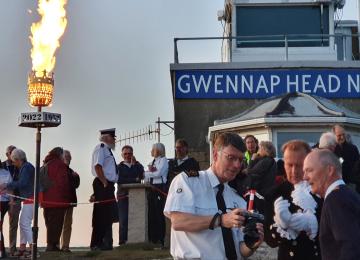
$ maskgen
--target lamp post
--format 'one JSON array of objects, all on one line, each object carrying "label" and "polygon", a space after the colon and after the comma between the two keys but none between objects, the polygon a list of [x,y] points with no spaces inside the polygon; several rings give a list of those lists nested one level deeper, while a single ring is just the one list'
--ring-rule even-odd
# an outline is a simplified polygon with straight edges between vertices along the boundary
[{"label": "lamp post", "polygon": [[40,157],[41,143],[41,129],[47,127],[55,127],[61,124],[61,115],[53,113],[43,112],[41,108],[51,105],[53,96],[54,80],[53,73],[43,71],[41,72],[33,71],[29,74],[28,81],[28,100],[30,105],[37,108],[37,112],[23,113],[21,114],[21,118],[19,126],[24,127],[36,128],[36,162],[34,184],[34,198],[33,225],[32,230],[33,234],[32,253],[32,259],[36,259],[37,257],[38,224],[39,188]]}]

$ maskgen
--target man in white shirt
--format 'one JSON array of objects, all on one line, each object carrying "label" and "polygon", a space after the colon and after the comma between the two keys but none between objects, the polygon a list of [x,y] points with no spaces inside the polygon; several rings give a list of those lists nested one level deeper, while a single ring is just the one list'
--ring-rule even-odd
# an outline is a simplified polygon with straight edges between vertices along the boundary
[{"label": "man in white shirt", "polygon": [[240,229],[243,226],[245,219],[242,215],[246,210],[246,202],[228,186],[228,181],[233,180],[240,170],[244,154],[246,148],[240,136],[234,133],[222,133],[217,138],[214,145],[213,154],[213,162],[210,168],[206,171],[194,172],[182,172],[175,177],[170,187],[164,211],[164,213],[171,221],[172,226],[171,233],[171,254],[176,259],[241,259],[242,256],[247,257],[251,255],[263,241],[263,224],[257,223],[255,228],[259,235],[259,239],[253,244],[249,248]]},{"label": "man in white shirt", "polygon": [[[93,228],[90,246],[92,250],[112,250],[112,241],[106,241],[109,240],[113,240],[107,238],[106,232],[111,232],[112,224],[114,217],[114,207],[115,199],[114,190],[115,192],[114,184],[118,181],[117,167],[116,162],[111,150],[115,148],[115,142],[116,138],[115,133],[115,128],[102,130],[100,132],[100,141],[101,143],[96,146],[93,152],[92,159],[92,175],[95,177],[93,183],[93,199],[96,201],[107,201],[107,203],[98,203],[94,204],[92,224]],[[114,203],[110,203],[112,199]]]},{"label": "man in white shirt", "polygon": [[317,194],[324,199],[321,217],[320,228],[320,246],[322,254],[322,259],[328,260],[351,259],[360,259],[360,248],[358,244],[360,240],[360,196],[346,185],[342,179],[342,167],[336,155],[328,150],[314,150],[305,158],[304,165],[304,179],[308,181],[311,186],[312,192]]}]

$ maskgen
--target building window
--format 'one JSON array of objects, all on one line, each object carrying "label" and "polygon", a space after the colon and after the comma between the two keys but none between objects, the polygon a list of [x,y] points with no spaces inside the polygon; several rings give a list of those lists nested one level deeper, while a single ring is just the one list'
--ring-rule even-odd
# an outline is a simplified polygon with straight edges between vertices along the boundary
[{"label": "building window", "polygon": [[[320,35],[329,35],[329,7],[326,5],[310,5],[306,6],[236,6],[236,33],[238,37],[245,36],[257,36],[253,38],[243,38],[237,39],[237,48],[262,47],[284,47],[284,35],[288,35],[288,47],[306,47],[329,46],[329,37]],[[270,35],[280,35],[277,37],[266,37]],[[311,34],[314,36],[304,36],[307,35]]]},{"label": "building window", "polygon": [[302,140],[308,143],[311,147],[317,144],[319,140],[322,133],[323,132],[278,132],[277,135],[277,157],[282,159],[283,155],[283,154],[281,150],[282,145],[288,141],[296,139],[298,140]]}]

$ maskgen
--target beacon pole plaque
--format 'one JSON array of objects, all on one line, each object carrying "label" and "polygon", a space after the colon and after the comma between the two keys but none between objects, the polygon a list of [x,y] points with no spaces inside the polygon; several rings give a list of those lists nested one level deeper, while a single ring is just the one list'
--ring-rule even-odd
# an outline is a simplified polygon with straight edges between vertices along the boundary
[{"label": "beacon pole plaque", "polygon": [[19,126],[24,127],[28,127],[32,128],[43,127],[41,128],[48,127],[55,127],[61,124],[61,114],[56,113],[42,112],[30,112],[26,113],[21,113],[21,117],[19,118],[20,124],[19,122]]}]

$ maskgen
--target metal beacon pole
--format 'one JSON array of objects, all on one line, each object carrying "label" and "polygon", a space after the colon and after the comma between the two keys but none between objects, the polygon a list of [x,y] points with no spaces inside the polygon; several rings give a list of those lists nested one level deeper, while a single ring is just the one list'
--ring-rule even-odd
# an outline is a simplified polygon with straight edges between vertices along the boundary
[{"label": "metal beacon pole", "polygon": [[28,78],[28,92],[29,104],[34,107],[37,107],[37,112],[21,113],[20,123],[19,126],[24,127],[35,128],[37,129],[36,136],[36,168],[34,182],[34,202],[33,225],[32,229],[33,233],[33,239],[31,256],[33,260],[37,258],[38,223],[39,190],[40,155],[41,147],[41,128],[51,127],[55,127],[61,124],[61,115],[47,112],[42,112],[42,108],[50,105],[52,101],[54,82],[53,73],[49,73],[45,71],[40,72],[32,71]]}]

